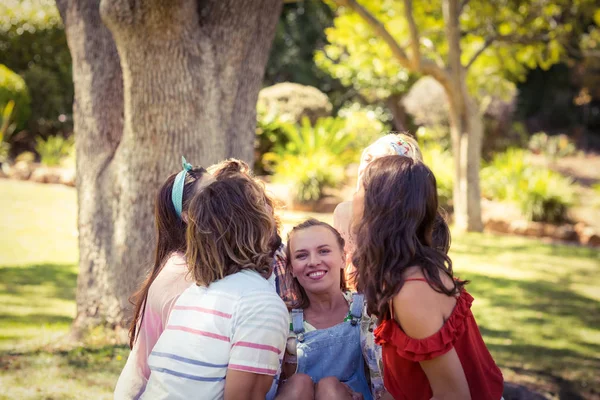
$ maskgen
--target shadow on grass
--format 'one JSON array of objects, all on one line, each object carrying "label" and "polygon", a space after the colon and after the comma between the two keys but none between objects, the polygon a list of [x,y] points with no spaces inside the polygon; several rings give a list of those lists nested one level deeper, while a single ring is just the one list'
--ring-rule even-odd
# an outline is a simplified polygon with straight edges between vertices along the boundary
[{"label": "shadow on grass", "polygon": [[[109,367],[119,370],[122,368],[129,353],[129,347],[125,345],[106,345],[97,347],[85,347],[79,346],[69,350],[48,351],[39,349],[28,351],[10,351],[0,352],[0,369],[23,368],[29,366],[34,366],[36,360],[46,356],[57,357],[61,363],[65,364],[75,369],[81,370],[90,369],[94,370],[99,369],[105,369]],[[14,363],[18,361],[18,365]]]},{"label": "shadow on grass", "polygon": [[490,257],[502,255],[509,253],[516,255],[521,255],[529,257],[533,254],[574,258],[578,258],[595,259],[600,261],[600,255],[597,249],[568,243],[543,243],[533,238],[527,238],[516,236],[487,234],[483,235],[479,234],[463,234],[453,237],[453,243],[457,243],[460,245],[452,247],[451,252],[457,254],[472,255]]},{"label": "shadow on grass", "polygon": [[67,325],[72,323],[73,319],[72,317],[62,315],[40,314],[35,314],[17,315],[0,313],[0,324],[6,325],[4,324],[17,325],[30,325],[34,324],[37,325],[60,324]]},{"label": "shadow on grass", "polygon": [[0,267],[0,291],[10,295],[19,296],[24,295],[28,287],[41,287],[48,288],[51,290],[45,293],[48,297],[66,300],[74,300],[77,282],[77,273],[72,264],[42,264],[38,265],[12,267]]},{"label": "shadow on grass", "polygon": [[540,317],[529,323],[542,324],[552,322],[545,319],[549,317],[566,317],[578,319],[586,327],[594,329],[600,329],[600,302],[572,291],[565,284],[542,281],[536,281],[516,280],[498,277],[491,277],[484,275],[470,272],[463,274],[463,277],[472,281],[467,288],[476,298],[484,298],[493,306],[516,310],[517,309],[526,309],[540,313]]}]

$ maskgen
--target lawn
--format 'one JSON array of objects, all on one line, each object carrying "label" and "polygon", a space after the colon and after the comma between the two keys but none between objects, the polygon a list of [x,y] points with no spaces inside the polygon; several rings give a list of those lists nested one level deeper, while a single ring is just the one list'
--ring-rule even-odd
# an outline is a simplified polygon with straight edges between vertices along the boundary
[{"label": "lawn", "polygon": [[[552,399],[600,398],[600,259],[598,250],[562,245],[555,245],[518,237],[469,234],[453,238],[452,253],[455,271],[461,278],[471,280],[468,288],[475,298],[473,309],[487,344],[507,379],[535,389]],[[99,332],[85,346],[69,344],[65,337],[75,312],[76,269],[77,249],[75,191],[67,187],[0,180],[0,207],[2,213],[0,227],[0,399],[108,399],[128,352],[127,347],[108,343]],[[286,212],[282,215],[285,230],[304,219],[307,214]],[[318,218],[331,221],[331,215],[312,214]]]}]

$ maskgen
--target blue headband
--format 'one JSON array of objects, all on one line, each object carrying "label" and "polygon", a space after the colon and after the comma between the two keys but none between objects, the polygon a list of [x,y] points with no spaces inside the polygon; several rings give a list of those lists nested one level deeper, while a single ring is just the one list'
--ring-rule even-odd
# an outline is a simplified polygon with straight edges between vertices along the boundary
[{"label": "blue headband", "polygon": [[182,166],[183,170],[177,174],[176,178],[175,178],[172,190],[172,201],[176,212],[179,217],[181,217],[182,209],[183,196],[185,180],[187,172],[193,169],[191,164],[187,163],[186,159],[182,155]]}]

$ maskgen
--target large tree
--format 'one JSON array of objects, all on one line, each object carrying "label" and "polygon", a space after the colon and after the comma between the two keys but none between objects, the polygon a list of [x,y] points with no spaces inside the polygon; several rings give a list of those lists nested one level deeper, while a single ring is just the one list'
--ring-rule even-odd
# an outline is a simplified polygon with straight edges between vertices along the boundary
[{"label": "large tree", "polygon": [[77,161],[80,268],[78,277],[76,330],[100,324],[119,327],[127,321],[128,299],[143,276],[151,260],[154,241],[153,206],[156,189],[168,175],[179,170],[182,153],[194,164],[210,165],[230,156],[252,161],[257,98],[281,6],[283,0],[144,0],[135,2],[122,0],[57,0],[73,61],[73,77],[75,89],[74,117]]},{"label": "large tree", "polygon": [[[507,78],[518,79],[524,77],[526,70],[538,66],[545,68],[560,60],[568,34],[573,28],[573,16],[594,8],[594,0],[562,0],[551,2],[544,0],[436,0],[425,2],[382,0],[333,0],[339,7],[338,14],[352,13],[359,18],[345,24],[366,38],[361,44],[339,33],[349,57],[339,57],[334,62],[346,63],[346,70],[353,54],[368,51],[377,53],[363,61],[362,75],[374,72],[387,81],[405,85],[410,74],[429,75],[438,81],[444,89],[449,103],[449,115],[455,174],[453,197],[455,223],[459,230],[478,231],[482,229],[479,176],[483,129],[481,108],[476,100],[481,89],[495,92],[506,88]],[[385,43],[387,49],[376,48],[379,43]]]}]

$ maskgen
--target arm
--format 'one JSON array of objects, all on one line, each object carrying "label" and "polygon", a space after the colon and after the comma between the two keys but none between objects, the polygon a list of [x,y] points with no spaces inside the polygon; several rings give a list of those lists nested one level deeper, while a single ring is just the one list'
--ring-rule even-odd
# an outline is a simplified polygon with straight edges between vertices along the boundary
[{"label": "arm", "polygon": [[279,373],[280,359],[284,350],[289,327],[289,318],[287,310],[283,302],[274,291],[270,292],[250,293],[240,299],[234,313],[234,323],[229,360],[225,383],[224,400],[247,400],[264,399],[270,388],[274,377]]},{"label": "arm", "polygon": [[273,376],[240,371],[229,369],[227,370],[224,397],[225,400],[264,400],[266,395],[272,384],[273,380]]},{"label": "arm", "polygon": [[438,400],[470,400],[471,398],[469,389],[465,374],[455,349],[453,348],[447,353],[434,359],[420,362],[421,367],[427,376],[433,392],[433,399]]},{"label": "arm", "polygon": [[[445,314],[452,310],[456,300],[451,297],[436,292],[425,283],[419,282],[405,285],[393,300],[394,317],[407,335],[415,339],[424,339],[433,335],[439,331],[444,324]],[[471,398],[467,380],[461,363],[455,349],[451,348],[448,352],[433,359],[420,361],[420,364],[428,379],[433,393],[433,400],[470,400]]]}]

